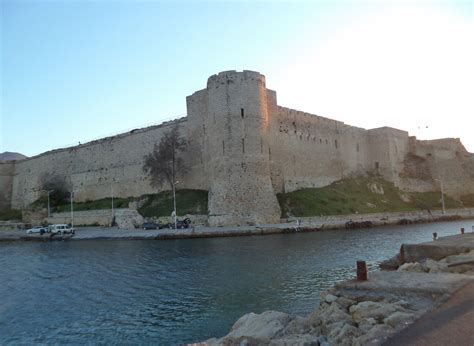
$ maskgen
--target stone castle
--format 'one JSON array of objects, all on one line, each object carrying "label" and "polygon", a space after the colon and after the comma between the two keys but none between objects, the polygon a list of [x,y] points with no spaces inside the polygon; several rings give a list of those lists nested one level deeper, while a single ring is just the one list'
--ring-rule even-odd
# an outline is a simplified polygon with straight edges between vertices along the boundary
[{"label": "stone castle", "polygon": [[266,88],[264,75],[251,71],[226,71],[209,77],[206,88],[187,97],[187,116],[171,122],[136,130],[69,148],[54,150],[31,158],[0,163],[0,208],[23,208],[41,196],[41,176],[58,174],[68,179],[78,201],[93,200],[110,196],[112,184],[115,196],[123,197],[138,196],[154,192],[142,169],[144,157],[172,126],[179,124],[181,133],[189,141],[188,150],[182,154],[190,167],[187,173],[179,178],[179,188],[208,190],[208,224],[214,225],[259,224],[279,222],[280,209],[275,193],[289,192],[303,188],[322,187],[345,177],[377,173],[403,190],[422,192],[439,190],[442,183],[446,193],[455,198],[474,193],[474,154],[468,153],[458,138],[421,141],[409,136],[408,132],[388,127],[367,130],[316,115],[279,106],[275,91]]}]

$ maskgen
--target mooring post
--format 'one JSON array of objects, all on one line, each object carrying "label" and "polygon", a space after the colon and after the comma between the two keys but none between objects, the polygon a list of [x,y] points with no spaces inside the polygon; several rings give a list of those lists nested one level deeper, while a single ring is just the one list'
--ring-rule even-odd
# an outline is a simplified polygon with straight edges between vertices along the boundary
[{"label": "mooring post", "polygon": [[464,234],[465,233],[465,229],[463,228],[461,228],[460,231],[461,234]]},{"label": "mooring post", "polygon": [[365,261],[357,261],[357,280],[361,281],[365,281],[368,279],[367,266]]},{"label": "mooring post", "polygon": [[433,232],[433,240],[437,240],[437,232]]}]

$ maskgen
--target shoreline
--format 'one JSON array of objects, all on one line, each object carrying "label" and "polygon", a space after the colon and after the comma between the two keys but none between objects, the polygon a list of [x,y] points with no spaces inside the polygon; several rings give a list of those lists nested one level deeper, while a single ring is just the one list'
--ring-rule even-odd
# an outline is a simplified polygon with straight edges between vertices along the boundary
[{"label": "shoreline", "polygon": [[[293,316],[279,311],[267,311],[257,314],[251,312],[244,315],[235,322],[227,335],[188,345],[284,345],[297,344],[320,345],[398,345],[400,340],[405,344],[426,344],[441,337],[454,343],[473,339],[474,333],[468,328],[459,328],[457,320],[461,319],[466,326],[472,323],[473,314],[466,306],[472,305],[474,293],[470,287],[474,287],[474,233],[466,233],[439,238],[434,241],[417,244],[402,244],[399,255],[385,262],[397,261],[397,265],[391,270],[380,270],[369,273],[368,278],[360,277],[339,282],[326,292],[321,293],[321,301],[312,313],[306,316]],[[442,323],[443,333],[432,326]],[[454,320],[452,313],[454,308],[458,313]],[[437,321],[432,321],[434,315]]]},{"label": "shoreline", "polygon": [[[38,235],[26,235],[24,229],[4,230],[0,229],[0,241],[33,241],[70,240],[75,241],[84,240],[163,240],[232,237],[295,233],[318,232],[328,230],[340,230],[344,229],[351,230],[366,228],[401,225],[468,220],[474,220],[474,209],[467,209],[462,213],[457,210],[443,214],[435,212],[430,214],[424,213],[400,213],[364,214],[321,217],[285,219],[285,223],[262,225],[232,226],[213,227],[199,226],[176,230],[172,229],[149,230],[137,229],[120,229],[116,227],[76,227],[76,234],[71,237],[50,237],[50,234]],[[301,221],[297,231],[297,219]],[[471,228],[465,231],[470,232]]]}]

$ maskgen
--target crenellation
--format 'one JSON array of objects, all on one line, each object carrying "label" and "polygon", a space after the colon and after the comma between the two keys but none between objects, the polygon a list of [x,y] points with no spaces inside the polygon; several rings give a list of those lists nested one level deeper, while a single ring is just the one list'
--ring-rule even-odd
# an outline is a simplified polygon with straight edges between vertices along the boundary
[{"label": "crenellation", "polygon": [[[120,197],[140,196],[154,192],[142,169],[144,157],[173,125],[178,124],[189,145],[182,155],[189,168],[186,174],[179,177],[180,188],[209,190],[208,221],[210,225],[277,223],[281,214],[275,194],[310,187],[321,187],[348,176],[371,174],[379,174],[399,187],[408,191],[438,191],[442,181],[445,192],[456,198],[468,193],[474,193],[474,155],[466,151],[459,139],[445,139],[421,141],[402,130],[386,127],[367,130],[336,120],[277,105],[277,92],[266,88],[265,76],[258,72],[245,70],[241,73],[231,69],[208,77],[206,88],[186,97],[187,116],[170,122],[131,131],[68,148],[58,149],[12,163],[0,163],[0,207],[24,208],[39,197],[42,176],[54,174],[64,177],[75,194],[77,202],[109,197],[113,186],[114,195]],[[168,190],[169,186],[164,185],[157,190]]]}]

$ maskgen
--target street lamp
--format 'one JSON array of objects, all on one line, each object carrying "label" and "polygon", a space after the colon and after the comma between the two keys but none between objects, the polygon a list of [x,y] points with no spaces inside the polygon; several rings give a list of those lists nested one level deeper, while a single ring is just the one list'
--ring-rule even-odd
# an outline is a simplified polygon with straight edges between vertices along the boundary
[{"label": "street lamp", "polygon": [[74,222],[73,207],[73,203],[74,193],[72,190],[70,193],[71,209],[71,229],[74,229]]},{"label": "street lamp", "polygon": [[440,185],[441,193],[441,199],[443,215],[445,215],[445,208],[444,193],[443,182],[439,179],[435,179],[433,180],[439,181]]},{"label": "street lamp", "polygon": [[46,192],[47,194],[47,202],[48,218],[52,217],[51,216],[50,209],[50,193],[56,191],[54,190],[39,190],[42,192]]},{"label": "street lamp", "polygon": [[173,194],[174,208],[173,215],[174,213],[174,217],[175,231],[177,228],[177,219],[176,202],[176,191],[175,184],[176,186],[179,182],[180,181],[175,181],[173,184]]},{"label": "street lamp", "polygon": [[111,222],[110,224],[111,228],[113,226],[114,218],[114,196],[113,185],[113,181],[111,181],[111,213],[112,211],[111,218]]}]

